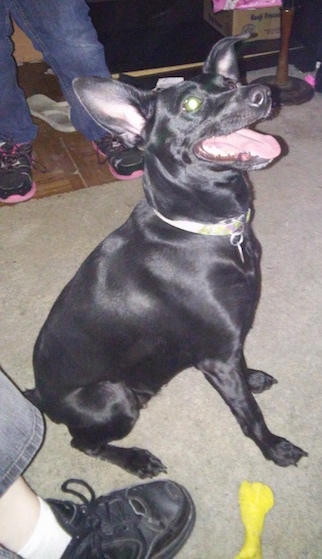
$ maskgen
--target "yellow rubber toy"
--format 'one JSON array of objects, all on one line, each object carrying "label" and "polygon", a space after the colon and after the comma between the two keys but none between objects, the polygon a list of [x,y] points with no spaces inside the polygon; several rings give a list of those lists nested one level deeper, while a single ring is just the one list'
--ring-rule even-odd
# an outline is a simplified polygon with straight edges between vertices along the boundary
[{"label": "yellow rubber toy", "polygon": [[259,482],[252,483],[245,481],[241,483],[239,494],[239,500],[241,516],[245,529],[245,539],[243,547],[235,559],[263,559],[261,541],[261,536],[263,529],[265,517],[267,513],[274,505],[274,496],[270,487]]}]

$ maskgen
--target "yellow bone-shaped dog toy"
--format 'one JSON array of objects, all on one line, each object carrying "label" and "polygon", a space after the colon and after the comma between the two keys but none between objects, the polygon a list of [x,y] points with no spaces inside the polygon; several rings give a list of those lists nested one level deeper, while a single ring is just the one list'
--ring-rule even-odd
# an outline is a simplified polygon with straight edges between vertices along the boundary
[{"label": "yellow bone-shaped dog toy", "polygon": [[266,513],[274,506],[274,498],[272,490],[268,486],[258,482],[252,483],[245,481],[241,483],[239,494],[239,499],[241,516],[245,529],[245,539],[243,547],[235,559],[263,559],[261,544],[261,536],[263,529],[265,517]]}]

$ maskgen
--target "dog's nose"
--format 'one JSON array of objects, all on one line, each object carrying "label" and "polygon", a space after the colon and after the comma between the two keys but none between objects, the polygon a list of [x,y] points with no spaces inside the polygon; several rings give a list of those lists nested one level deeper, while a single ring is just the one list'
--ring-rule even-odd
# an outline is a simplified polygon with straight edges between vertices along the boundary
[{"label": "dog's nose", "polygon": [[268,86],[264,85],[254,85],[249,91],[249,100],[251,105],[257,107],[261,107],[267,102],[271,95],[271,92]]}]

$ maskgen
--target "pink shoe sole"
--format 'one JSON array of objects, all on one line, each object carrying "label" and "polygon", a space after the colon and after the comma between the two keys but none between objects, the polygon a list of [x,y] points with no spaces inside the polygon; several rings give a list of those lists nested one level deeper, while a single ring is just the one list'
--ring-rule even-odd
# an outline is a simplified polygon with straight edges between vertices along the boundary
[{"label": "pink shoe sole", "polygon": [[[116,178],[120,180],[128,180],[141,177],[145,171],[141,170],[135,171],[130,175],[121,175],[117,173],[111,165],[110,166],[107,160],[106,162],[112,175]],[[98,148],[94,141],[93,140],[92,144],[94,148],[101,156],[105,158],[106,157],[104,153]]]},{"label": "pink shoe sole", "polygon": [[18,195],[18,194],[13,195],[6,199],[2,200],[0,199],[1,202],[7,204],[15,204],[19,203],[24,202],[30,199],[35,195],[36,189],[36,185],[33,181],[31,190],[26,194],[23,196]]},{"label": "pink shoe sole", "polygon": [[143,171],[141,170],[135,171],[130,175],[118,175],[114,169],[109,165],[108,166],[112,175],[116,178],[120,180],[128,180],[141,177],[143,175]]}]

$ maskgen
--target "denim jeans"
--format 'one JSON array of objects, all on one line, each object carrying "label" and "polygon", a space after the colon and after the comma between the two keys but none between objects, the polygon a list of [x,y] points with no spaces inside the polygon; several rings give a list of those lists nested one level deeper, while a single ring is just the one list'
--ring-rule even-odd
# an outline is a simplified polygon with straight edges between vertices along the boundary
[{"label": "denim jeans", "polygon": [[24,471],[29,465],[42,443],[44,434],[44,424],[42,416],[38,409],[33,406],[22,394],[14,384],[0,370],[0,484],[0,498],[20,475],[22,475]]},{"label": "denim jeans", "polygon": [[[29,465],[42,444],[44,433],[44,424],[42,416],[38,409],[33,406],[22,394],[14,384],[0,371],[0,480],[0,497],[4,494],[18,477],[22,475],[24,471]],[[0,546],[0,559],[18,559],[17,555],[5,549]]]},{"label": "denim jeans", "polygon": [[106,64],[103,46],[99,43],[96,31],[92,24],[89,14],[89,8],[84,0],[0,0],[0,73],[1,77],[0,100],[0,140],[21,143],[33,141],[37,134],[37,127],[32,121],[23,91],[18,85],[16,67],[12,54],[13,46],[11,39],[12,27],[10,16],[33,42],[34,47],[42,53],[43,57],[58,78],[64,96],[71,108],[71,120],[75,128],[90,140],[97,140],[106,135],[106,131],[93,120],[82,106],[73,92],[72,83],[73,78],[83,76],[109,77],[110,74]]}]

